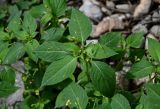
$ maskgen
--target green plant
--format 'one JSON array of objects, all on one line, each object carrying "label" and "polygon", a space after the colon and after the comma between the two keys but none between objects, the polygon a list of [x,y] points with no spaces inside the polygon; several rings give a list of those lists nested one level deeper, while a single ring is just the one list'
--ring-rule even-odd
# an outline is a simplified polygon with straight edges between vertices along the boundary
[{"label": "green plant", "polygon": [[[29,109],[47,109],[67,107],[71,109],[147,109],[159,109],[160,91],[160,83],[159,85],[160,77],[159,75],[160,71],[160,64],[159,66],[160,58],[160,43],[153,39],[147,37],[148,44],[148,48],[146,51],[143,46],[144,40],[143,33],[134,33],[126,37],[121,32],[111,32],[103,35],[99,38],[97,43],[91,43],[87,44],[86,41],[89,37],[92,30],[92,26],[90,20],[82,13],[78,10],[73,8],[71,9],[66,6],[65,0],[44,0],[42,4],[36,1],[28,2],[28,7],[33,4],[34,4],[32,8],[19,8],[15,5],[8,8],[14,10],[15,14],[10,13],[9,19],[6,25],[1,26],[0,33],[0,97],[6,97],[16,91],[18,87],[15,87],[15,77],[17,70],[13,65],[16,61],[21,60],[25,63],[26,69],[25,73],[23,75],[23,80],[25,85],[24,100],[21,104],[22,108]],[[131,68],[128,73],[125,74],[123,79],[130,80],[142,78],[148,76],[148,81],[138,88],[130,89],[129,86],[123,89],[116,84],[116,72],[122,70],[124,61],[130,61],[132,64]],[[70,22],[62,22],[64,18],[68,18]]]}]

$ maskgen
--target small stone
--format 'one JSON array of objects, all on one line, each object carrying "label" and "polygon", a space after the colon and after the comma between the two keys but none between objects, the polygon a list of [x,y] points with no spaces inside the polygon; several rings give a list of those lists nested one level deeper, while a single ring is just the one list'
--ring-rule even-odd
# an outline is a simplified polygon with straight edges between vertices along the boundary
[{"label": "small stone", "polygon": [[115,14],[113,15],[108,17],[102,18],[104,19],[100,22],[99,23],[93,30],[94,30],[91,35],[91,37],[95,38],[98,37],[106,32],[111,31],[114,29],[120,29],[118,30],[122,29],[121,30],[125,28],[125,25],[123,21],[119,18],[119,14]]},{"label": "small stone", "polygon": [[110,15],[112,14],[111,10],[108,9],[104,7],[101,8],[101,9],[103,13],[107,13],[105,14]]},{"label": "small stone", "polygon": [[7,3],[7,0],[0,0],[0,5],[3,5]]},{"label": "small stone", "polygon": [[150,32],[156,36],[160,36],[160,25],[153,25],[155,26],[151,27]]},{"label": "small stone", "polygon": [[146,34],[147,32],[148,34],[148,28],[147,30],[146,25],[139,24],[135,25],[132,29],[132,32],[142,32]]},{"label": "small stone", "polygon": [[131,66],[131,61],[125,61],[127,62],[123,62],[123,66],[122,70],[126,73],[130,70]]},{"label": "small stone", "polygon": [[143,24],[145,24],[151,21],[152,20],[152,16],[150,15],[148,15],[144,18],[145,19],[140,22]]},{"label": "small stone", "polygon": [[[135,79],[133,82],[137,85],[135,86],[139,86],[148,82],[151,81],[150,77],[151,78],[154,78],[155,77],[155,73],[153,73],[149,76],[147,76],[139,79]],[[155,80],[155,79],[151,80],[153,81]]]},{"label": "small stone", "polygon": [[149,21],[150,19],[151,21],[151,15],[149,15],[145,17],[145,20]]},{"label": "small stone", "polygon": [[160,14],[156,11],[155,11],[152,16],[152,19],[154,22],[159,21],[160,17]]},{"label": "small stone", "polygon": [[80,7],[80,11],[81,11],[87,16],[96,21],[97,21],[102,18],[102,14],[103,15],[101,10],[100,7],[99,7],[96,5],[90,0],[84,0],[83,3],[84,4]]},{"label": "small stone", "polygon": [[113,1],[106,1],[106,4],[107,8],[112,9],[116,8],[115,7],[115,5]]},{"label": "small stone", "polygon": [[140,1],[139,5],[135,8],[133,15],[134,18],[137,18],[143,16],[143,15],[148,13],[150,9],[152,1],[153,0],[140,0]]},{"label": "small stone", "polygon": [[98,40],[97,39],[94,39],[90,40],[86,40],[86,45],[90,44],[94,44],[98,43]]},{"label": "small stone", "polygon": [[130,12],[131,7],[127,4],[119,4],[121,5],[116,5],[116,8],[120,10],[127,11],[125,12]]}]

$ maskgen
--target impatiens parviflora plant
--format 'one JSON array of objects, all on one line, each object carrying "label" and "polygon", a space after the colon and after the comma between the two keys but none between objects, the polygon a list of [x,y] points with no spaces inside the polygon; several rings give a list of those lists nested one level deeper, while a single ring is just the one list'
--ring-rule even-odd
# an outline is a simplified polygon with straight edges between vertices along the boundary
[{"label": "impatiens parviflora plant", "polygon": [[[38,47],[35,51],[38,57],[44,61],[51,63],[46,70],[42,80],[41,87],[42,88],[49,85],[54,85],[64,81],[69,78],[73,81],[65,87],[59,94],[56,99],[55,107],[60,107],[67,106],[72,109],[73,108],[81,109],[92,108],[97,108],[101,109],[102,107],[105,109],[106,107],[114,109],[132,109],[127,98],[132,97],[129,92],[128,96],[124,93],[117,93],[116,86],[116,81],[115,70],[105,63],[105,59],[111,57],[115,58],[119,51],[123,51],[126,53],[130,53],[130,49],[140,49],[141,46],[144,40],[143,33],[134,33],[127,37],[125,40],[121,34],[122,33],[109,33],[104,36],[100,38],[98,43],[94,44],[91,43],[87,45],[84,43],[89,36],[91,32],[91,24],[88,18],[76,9],[72,9],[71,19],[68,25],[69,31],[69,36],[67,36],[68,42],[46,41]],[[155,68],[151,61],[146,58],[142,52],[143,56],[139,56],[141,60],[132,65],[131,69],[125,77],[129,79],[140,78],[153,74]],[[87,94],[93,92],[93,96],[95,96],[101,97],[101,100],[96,99],[92,96],[92,100]],[[76,76],[75,78],[77,66],[79,66],[81,70],[77,78]],[[90,107],[88,102],[96,103]],[[140,101],[140,103],[137,107],[145,105]],[[93,88],[91,92],[89,91],[88,86]],[[100,105],[96,104],[101,101],[103,103]],[[150,44],[152,39],[148,39]],[[148,52],[151,54],[153,52]],[[128,97],[123,97],[126,95]]]},{"label": "impatiens parviflora plant", "polygon": [[[98,61],[98,60],[110,57],[117,54],[116,52],[103,44],[99,43],[95,44],[90,44],[86,46],[85,43],[86,40],[89,36],[92,30],[92,26],[89,20],[89,19],[76,9],[72,9],[71,19],[68,25],[70,34],[67,38],[68,38],[68,41],[63,43],[54,41],[46,41],[38,47],[35,51],[37,56],[44,61],[48,62],[52,62],[51,63],[46,70],[42,80],[41,87],[43,87],[49,85],[54,85],[63,81],[67,79],[68,78],[72,78],[73,82],[64,88],[62,92],[58,95],[56,102],[56,107],[61,107],[66,105],[70,107],[71,108],[77,107],[79,109],[85,109],[88,103],[88,99],[87,92],[79,85],[83,79],[84,76],[86,78],[88,82],[92,82],[97,90],[107,97],[112,97],[114,93],[115,89],[115,75],[114,71],[109,65],[105,64],[105,62]],[[79,65],[81,70],[81,72],[78,78],[80,78],[76,84],[76,79],[78,79],[73,76],[77,67],[77,65]],[[106,84],[101,84],[101,85],[98,83],[103,83],[105,80]],[[79,77],[82,75],[83,77]]]},{"label": "impatiens parviflora plant", "polygon": [[[65,0],[44,0],[42,4],[34,7],[27,11],[18,10],[18,8],[15,4],[11,9],[15,11],[15,15],[11,14],[9,18],[7,26],[0,29],[0,97],[6,97],[13,93],[19,88],[15,86],[15,79],[17,70],[11,65],[19,60],[23,60],[25,64],[27,73],[22,77],[25,85],[24,100],[21,104],[22,109],[47,109],[60,108],[81,109],[159,109],[160,91],[160,85],[159,83],[160,79],[159,75],[160,71],[160,44],[156,39],[147,38],[148,46],[146,51],[143,46],[145,42],[143,33],[133,33],[126,37],[118,32],[111,32],[103,35],[99,38],[97,43],[92,43],[86,44],[86,40],[89,39],[92,30],[92,26],[90,21],[83,13],[76,9],[67,9]],[[116,84],[116,72],[122,70],[123,64],[126,60],[132,63],[130,70],[125,74],[124,79],[127,79],[128,81],[148,77],[147,83],[132,90],[132,86],[128,86],[127,90],[120,89]],[[65,16],[69,17],[69,23],[63,25],[63,29],[59,20],[65,18]],[[40,25],[36,22],[38,18],[41,18]],[[70,13],[66,15],[66,11]]]}]

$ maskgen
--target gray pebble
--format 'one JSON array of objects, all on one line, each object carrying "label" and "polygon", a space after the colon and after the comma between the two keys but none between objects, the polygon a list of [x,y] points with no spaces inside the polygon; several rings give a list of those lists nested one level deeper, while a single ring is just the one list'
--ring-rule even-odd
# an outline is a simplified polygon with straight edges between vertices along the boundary
[{"label": "gray pebble", "polygon": [[131,7],[127,4],[118,4],[120,5],[116,5],[116,8],[120,10],[122,10],[126,12],[130,12]]},{"label": "gray pebble", "polygon": [[152,21],[154,21],[155,22],[160,20],[160,14],[156,11],[155,11],[152,16]]},{"label": "gray pebble", "polygon": [[148,29],[147,29],[146,25],[138,24],[136,25],[132,28],[132,32],[144,32],[145,34],[148,33]]},{"label": "gray pebble", "polygon": [[107,8],[112,9],[116,8],[115,7],[115,5],[113,1],[106,1],[106,4]]},{"label": "gray pebble", "polygon": [[156,36],[160,36],[160,25],[153,25],[155,26],[151,27],[150,32]]},{"label": "gray pebble", "polygon": [[100,7],[93,3],[92,0],[86,0],[82,2],[84,3],[83,4],[80,8],[80,12],[81,11],[87,16],[96,21],[97,21],[102,18],[102,14],[103,15],[101,10]]}]

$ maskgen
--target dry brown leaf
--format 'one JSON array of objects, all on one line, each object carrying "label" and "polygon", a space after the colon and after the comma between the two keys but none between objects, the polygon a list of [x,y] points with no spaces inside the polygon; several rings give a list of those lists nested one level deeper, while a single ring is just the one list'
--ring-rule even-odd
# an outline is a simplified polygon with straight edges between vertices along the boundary
[{"label": "dry brown leaf", "polygon": [[148,13],[149,9],[151,5],[152,0],[141,0],[140,3],[136,8],[134,12],[134,15],[133,15],[135,18],[145,14]]},{"label": "dry brown leaf", "polygon": [[125,25],[122,20],[123,19],[119,19],[118,17],[105,17],[95,28],[95,29],[92,34],[91,36],[93,37],[97,37],[102,34],[108,31],[112,31],[114,29],[124,29]]}]

